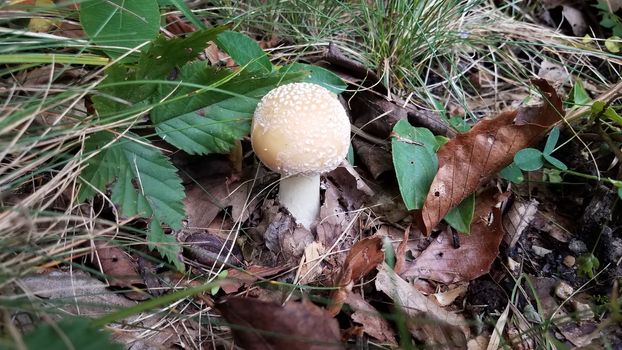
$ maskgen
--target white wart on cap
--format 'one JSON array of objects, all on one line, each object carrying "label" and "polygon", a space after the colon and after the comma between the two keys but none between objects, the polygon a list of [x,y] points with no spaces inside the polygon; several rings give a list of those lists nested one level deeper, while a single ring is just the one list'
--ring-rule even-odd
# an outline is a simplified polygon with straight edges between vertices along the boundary
[{"label": "white wart on cap", "polygon": [[269,168],[284,175],[307,175],[323,173],[336,168],[344,159],[349,148],[350,123],[345,110],[334,94],[319,85],[308,83],[293,83],[278,87],[267,94],[259,103],[254,114],[251,136],[251,140],[254,151],[260,160]]}]

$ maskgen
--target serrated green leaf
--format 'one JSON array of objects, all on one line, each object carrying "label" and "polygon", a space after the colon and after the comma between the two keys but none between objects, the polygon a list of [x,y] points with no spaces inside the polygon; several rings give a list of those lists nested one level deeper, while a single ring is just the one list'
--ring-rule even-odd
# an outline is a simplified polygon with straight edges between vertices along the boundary
[{"label": "serrated green leaf", "polygon": [[590,96],[589,95],[585,89],[581,80],[579,79],[578,78],[573,87],[573,101],[575,105],[587,105],[591,100]]},{"label": "serrated green leaf", "polygon": [[558,159],[554,157],[549,154],[544,153],[543,156],[545,160],[556,168],[564,171],[568,169],[568,168],[563,162]]},{"label": "serrated green leaf", "polygon": [[[206,87],[202,89],[191,87],[180,87],[172,98],[178,100],[155,107],[149,114],[159,136],[171,144],[191,154],[224,153],[228,152],[236,140],[239,140],[249,133],[253,113],[259,100],[267,93],[278,85],[301,80],[302,73],[285,74],[274,73],[258,76],[243,72],[233,73],[228,70],[220,70],[209,66],[201,61],[183,67],[180,73],[180,80]],[[164,96],[168,95],[168,91],[162,90],[159,95]]]},{"label": "serrated green leaf", "polygon": [[221,26],[210,29],[195,32],[183,38],[179,37],[168,39],[163,36],[159,36],[153,43],[149,50],[140,56],[136,73],[134,79],[138,80],[145,79],[163,79],[167,77],[175,67],[179,68],[192,60],[202,53],[205,48],[209,46],[209,41],[214,41],[219,34],[224,32],[227,27]]},{"label": "serrated green leaf", "polygon": [[121,345],[112,341],[111,336],[107,331],[93,327],[89,319],[77,317],[66,317],[52,325],[47,323],[42,324],[22,338],[27,348],[32,350],[37,349],[56,350],[77,349],[104,350],[120,350],[124,348]]},{"label": "serrated green leaf", "polygon": [[305,71],[309,73],[305,77],[303,81],[320,85],[332,92],[336,94],[340,94],[347,88],[347,84],[338,76],[332,72],[319,66],[299,63],[295,63],[281,68],[282,71],[291,73],[296,72],[301,72]]},{"label": "serrated green leaf", "polygon": [[543,152],[545,154],[549,154],[553,153],[555,147],[559,139],[560,133],[560,131],[558,127],[554,127],[551,131],[547,139]]},{"label": "serrated green leaf", "polygon": [[216,40],[216,44],[224,51],[240,66],[244,66],[247,71],[258,73],[270,73],[272,70],[272,65],[266,53],[261,48],[255,40],[241,33],[232,31],[225,31],[217,35]]},{"label": "serrated green leaf", "polygon": [[151,221],[149,225],[149,231],[147,231],[147,239],[149,248],[157,250],[159,253],[176,267],[178,271],[184,271],[185,267],[179,256],[181,252],[180,246],[174,235],[165,233],[160,224],[155,221]]},{"label": "serrated green leaf", "polygon": [[516,184],[520,184],[524,181],[524,177],[522,172],[520,168],[513,163],[510,164],[510,165],[500,171],[499,175],[503,178]]},{"label": "serrated green leaf", "polygon": [[543,165],[543,156],[542,152],[536,149],[532,148],[526,148],[517,152],[514,157],[514,162],[521,170],[528,171],[534,171],[540,169]]},{"label": "serrated green leaf", "polygon": [[403,200],[408,210],[420,209],[422,206],[438,168],[438,161],[435,151],[439,146],[434,134],[425,128],[417,128],[412,126],[405,120],[399,120],[393,128],[392,137],[392,157],[400,191]]},{"label": "serrated green leaf", "polygon": [[475,205],[475,192],[468,197],[463,200],[459,205],[451,209],[446,215],[444,219],[449,225],[461,233],[468,234],[470,233],[470,228],[474,213]]},{"label": "serrated green leaf", "polygon": [[[154,39],[160,29],[160,17],[159,8],[156,0],[134,0],[130,1],[120,0],[111,0],[105,1],[87,0],[80,3],[79,11],[80,15],[80,22],[86,34],[98,45],[117,46],[128,48],[133,48]],[[112,57],[118,57],[123,52],[105,51]]]},{"label": "serrated green leaf", "polygon": [[[85,154],[90,155],[94,152],[100,150],[97,154],[86,161],[86,166],[81,175],[82,184],[78,197],[81,201],[91,198],[97,189],[105,193],[107,188],[112,183],[111,199],[118,207],[119,215],[126,217],[139,216],[152,220],[151,230],[148,235],[150,244],[177,266],[182,266],[177,260],[178,244],[173,245],[169,238],[165,237],[160,224],[164,223],[176,231],[182,228],[181,222],[185,215],[183,206],[184,190],[175,168],[166,157],[156,149],[147,145],[147,141],[139,136],[128,132],[125,138],[114,141],[114,134],[103,131],[90,136],[85,143]],[[167,242],[171,244],[157,246],[157,242]]]}]

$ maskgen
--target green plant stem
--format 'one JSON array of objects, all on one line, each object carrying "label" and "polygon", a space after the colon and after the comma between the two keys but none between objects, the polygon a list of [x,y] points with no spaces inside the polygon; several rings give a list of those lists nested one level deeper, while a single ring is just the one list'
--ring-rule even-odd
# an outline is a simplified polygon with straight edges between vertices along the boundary
[{"label": "green plant stem", "polygon": [[103,66],[109,63],[109,59],[105,57],[86,54],[74,55],[76,54],[36,54],[14,54],[0,55],[0,64],[15,63],[40,63],[47,64],[51,63],[74,64],[81,64],[88,65]]},{"label": "green plant stem", "polygon": [[622,187],[622,181],[616,180],[606,177],[600,177],[593,175],[586,174],[579,172],[578,172],[571,170],[564,170],[561,172],[587,179],[599,181],[603,182],[607,182],[613,185],[617,188],[618,188]]}]

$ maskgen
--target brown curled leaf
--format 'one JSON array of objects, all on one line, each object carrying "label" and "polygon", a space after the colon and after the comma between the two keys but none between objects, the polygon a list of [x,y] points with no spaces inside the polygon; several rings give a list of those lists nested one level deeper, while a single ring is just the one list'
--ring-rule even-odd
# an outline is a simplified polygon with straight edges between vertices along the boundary
[{"label": "brown curled leaf", "polygon": [[550,127],[560,120],[564,115],[561,100],[553,88],[544,79],[535,79],[531,82],[540,89],[545,100],[542,105],[522,108],[514,111],[503,112],[494,119],[484,119],[475,124],[469,132],[458,135],[440,148],[437,154],[439,163],[438,171],[433,181],[420,214],[423,222],[423,231],[428,235],[450,210],[459,204],[480,186],[512,162],[515,153],[524,148],[534,145],[546,134]]}]

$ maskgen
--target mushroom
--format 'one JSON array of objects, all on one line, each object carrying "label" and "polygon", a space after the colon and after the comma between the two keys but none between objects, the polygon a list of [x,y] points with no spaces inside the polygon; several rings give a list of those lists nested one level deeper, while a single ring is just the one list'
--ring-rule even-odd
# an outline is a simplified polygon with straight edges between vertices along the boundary
[{"label": "mushroom", "polygon": [[279,200],[282,206],[288,209],[298,223],[309,229],[318,216],[320,207],[320,174],[335,169],[346,157],[350,141],[350,122],[345,110],[334,94],[319,85],[308,83],[291,83],[279,87],[269,92],[259,103],[255,111],[252,125],[251,138],[253,150],[264,165],[270,169],[281,174],[279,193]]}]

